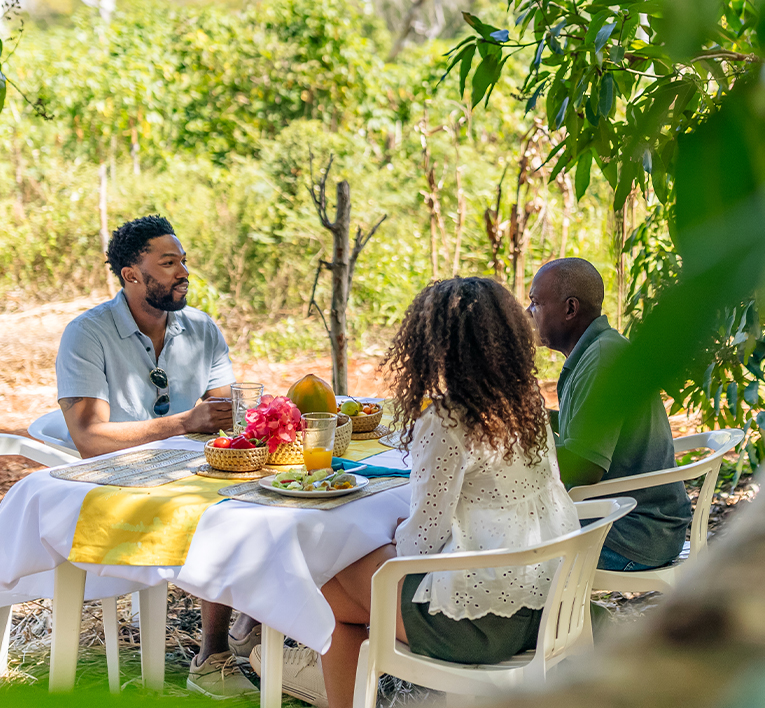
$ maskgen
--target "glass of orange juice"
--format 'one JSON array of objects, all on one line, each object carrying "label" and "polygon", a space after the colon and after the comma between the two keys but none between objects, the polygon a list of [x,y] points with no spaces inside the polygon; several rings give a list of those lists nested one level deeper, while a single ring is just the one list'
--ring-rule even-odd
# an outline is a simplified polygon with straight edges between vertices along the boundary
[{"label": "glass of orange juice", "polygon": [[305,414],[302,417],[304,423],[303,438],[303,453],[304,461],[307,471],[331,467],[331,461],[333,452],[337,415],[332,413],[317,412]]}]

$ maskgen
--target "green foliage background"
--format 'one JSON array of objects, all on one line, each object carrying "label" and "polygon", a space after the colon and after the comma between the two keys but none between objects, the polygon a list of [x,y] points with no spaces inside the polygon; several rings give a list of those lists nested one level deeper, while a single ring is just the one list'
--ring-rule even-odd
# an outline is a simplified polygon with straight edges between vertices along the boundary
[{"label": "green foliage background", "polygon": [[[316,170],[335,154],[330,182],[345,178],[351,184],[354,226],[367,227],[385,212],[389,218],[361,255],[355,277],[349,315],[355,348],[369,347],[375,331],[397,324],[412,298],[431,278],[429,214],[420,192],[426,188],[419,124],[427,107],[429,128],[466,115],[455,80],[449,77],[437,87],[446,67],[447,40],[407,48],[394,64],[383,61],[393,39],[372,6],[351,0],[258,0],[238,9],[219,5],[177,5],[153,2],[120,3],[109,25],[93,10],[83,7],[72,18],[37,27],[29,23],[7,70],[32,103],[42,97],[52,120],[41,120],[32,106],[11,90],[0,121],[0,297],[6,309],[105,289],[99,236],[98,165],[109,166],[109,228],[148,212],[168,216],[189,253],[194,275],[194,302],[217,315],[235,342],[244,331],[254,354],[286,358],[298,352],[327,352],[321,325],[304,317],[317,260],[329,257],[330,236],[321,229],[307,191],[309,152],[314,152]],[[451,139],[442,131],[427,138],[436,168],[447,232],[452,233],[457,216],[455,166],[459,164],[467,205],[460,274],[493,274],[482,212],[495,201],[495,187],[507,163],[510,179],[517,171],[519,140],[532,121],[512,95],[521,83],[521,66],[511,65],[494,94],[492,113],[474,113],[461,130],[458,164]],[[605,181],[596,182],[573,215],[566,254],[587,257],[599,265],[610,287],[613,277]],[[525,272],[527,282],[543,260],[560,255],[561,196],[554,186],[546,189],[547,214],[531,243]],[[134,174],[131,144],[137,138],[140,174]],[[329,279],[320,281],[319,300],[328,304]]]}]

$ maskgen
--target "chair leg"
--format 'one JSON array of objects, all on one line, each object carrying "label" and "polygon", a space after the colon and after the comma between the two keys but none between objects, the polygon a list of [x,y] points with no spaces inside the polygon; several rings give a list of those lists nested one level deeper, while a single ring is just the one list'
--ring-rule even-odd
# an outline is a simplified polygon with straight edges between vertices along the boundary
[{"label": "chair leg", "polygon": [[164,685],[165,663],[165,638],[167,594],[167,583],[163,582],[159,585],[146,589],[139,592],[140,615],[141,668],[142,666],[143,687],[162,692]]},{"label": "chair leg", "polygon": [[370,673],[369,664],[369,640],[365,640],[361,646],[357,665],[353,701],[353,708],[375,708],[377,700],[377,693],[379,681],[379,676],[377,672]]},{"label": "chair leg", "polygon": [[131,594],[131,625],[134,627],[140,627],[140,592],[135,592]]},{"label": "chair leg", "polygon": [[54,692],[72,691],[75,681],[86,572],[65,561],[54,570],[53,623],[50,666],[49,691]]},{"label": "chair leg", "polygon": [[262,659],[261,682],[261,695],[260,704],[261,708],[280,708],[282,699],[282,680],[284,635],[276,630],[264,624],[262,630]]},{"label": "chair leg", "polygon": [[0,676],[6,675],[8,671],[8,655],[9,649],[12,612],[12,606],[0,607]]},{"label": "chair leg", "polygon": [[116,694],[120,692],[119,644],[119,624],[117,610],[117,601],[116,597],[101,599],[108,675],[110,692]]}]

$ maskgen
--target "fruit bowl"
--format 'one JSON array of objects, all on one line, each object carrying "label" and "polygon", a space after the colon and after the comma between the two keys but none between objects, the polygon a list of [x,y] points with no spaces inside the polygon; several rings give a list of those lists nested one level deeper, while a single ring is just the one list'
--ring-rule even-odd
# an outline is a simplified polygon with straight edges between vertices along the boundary
[{"label": "fruit bowl", "polygon": [[205,456],[208,463],[214,469],[232,472],[251,472],[259,470],[265,465],[268,455],[268,447],[259,447],[248,449],[216,448],[212,446],[211,440],[204,447]]},{"label": "fruit bowl", "polygon": [[353,433],[365,432],[369,432],[375,429],[380,424],[383,414],[383,410],[381,406],[377,412],[369,414],[360,413],[354,416],[350,416]]}]

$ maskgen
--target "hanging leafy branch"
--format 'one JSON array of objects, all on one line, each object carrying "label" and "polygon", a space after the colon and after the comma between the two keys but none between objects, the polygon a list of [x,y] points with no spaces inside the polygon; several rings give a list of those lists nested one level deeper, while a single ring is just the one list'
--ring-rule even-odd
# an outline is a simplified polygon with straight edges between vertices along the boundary
[{"label": "hanging leafy branch", "polygon": [[[513,0],[514,26],[509,30],[488,25],[472,14],[464,13],[465,20],[475,33],[451,50],[447,74],[458,67],[462,95],[470,77],[471,105],[487,104],[509,56],[525,50],[530,54],[530,64],[521,91],[528,113],[543,101],[549,129],[566,129],[567,136],[549,155],[555,161],[550,180],[563,170],[576,170],[576,196],[580,199],[589,185],[592,162],[596,163],[614,191],[614,208],[620,210],[636,182],[645,194],[650,183],[660,202],[671,201],[677,136],[692,131],[712,113],[742,75],[761,60],[757,53],[765,38],[765,26],[758,6],[748,0],[726,0],[718,4],[689,0],[667,3],[664,20],[654,18],[666,5],[656,0],[624,0],[618,3],[535,0]],[[674,22],[693,26],[690,38],[671,31]],[[706,23],[693,24],[700,13]]]}]

